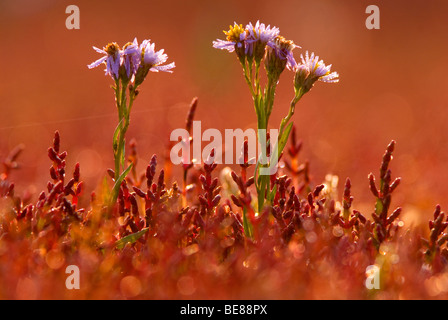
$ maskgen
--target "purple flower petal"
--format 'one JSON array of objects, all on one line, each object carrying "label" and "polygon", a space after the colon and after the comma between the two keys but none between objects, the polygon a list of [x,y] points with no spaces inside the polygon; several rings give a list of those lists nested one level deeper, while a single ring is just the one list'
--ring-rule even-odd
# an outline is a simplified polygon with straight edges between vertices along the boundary
[{"label": "purple flower petal", "polygon": [[104,63],[104,62],[107,58],[107,56],[103,56],[105,57],[102,57],[89,65],[88,66],[89,70],[90,69],[97,67],[101,64]]},{"label": "purple flower petal", "polygon": [[155,72],[161,71],[166,72],[172,73],[173,71],[169,69],[171,69],[175,67],[175,63],[174,62],[167,65],[155,66],[150,69],[150,71]]},{"label": "purple flower petal", "polygon": [[215,41],[213,41],[213,47],[218,49],[227,50],[232,53],[235,49],[235,42],[223,40],[218,39]]}]

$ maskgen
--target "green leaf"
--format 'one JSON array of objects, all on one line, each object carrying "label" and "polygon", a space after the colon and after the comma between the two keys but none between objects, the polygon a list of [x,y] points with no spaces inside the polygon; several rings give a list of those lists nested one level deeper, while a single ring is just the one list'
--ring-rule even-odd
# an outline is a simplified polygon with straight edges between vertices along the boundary
[{"label": "green leaf", "polygon": [[126,170],[121,173],[121,174],[115,183],[112,190],[112,194],[111,205],[116,201],[118,195],[118,191],[121,184],[121,183],[127,175],[131,169],[133,165],[133,163],[130,163]]},{"label": "green leaf", "polygon": [[114,132],[113,137],[113,149],[115,153],[116,154],[118,146],[118,136],[121,130],[121,126],[124,120],[125,119],[122,119],[117,126]]},{"label": "green leaf", "polygon": [[125,142],[124,138],[121,142],[120,140],[119,149],[121,154],[120,161],[120,165],[124,166],[125,160]]},{"label": "green leaf", "polygon": [[261,184],[259,184],[260,188],[258,191],[258,210],[260,214],[263,208],[264,204],[266,190],[267,184],[267,180],[271,177],[267,175],[260,175],[259,178],[261,180]]},{"label": "green leaf", "polygon": [[253,237],[253,227],[249,220],[248,220],[247,216],[247,212],[246,208],[243,208],[243,225],[244,231],[246,236],[252,239]]},{"label": "green leaf", "polygon": [[272,190],[272,191],[268,193],[268,201],[272,203],[274,199],[275,195],[277,191],[277,185],[275,185]]},{"label": "green leaf", "polygon": [[288,124],[279,140],[278,147],[278,154],[281,154],[288,140],[289,135],[291,131],[293,124],[293,122],[292,122]]},{"label": "green leaf", "polygon": [[115,245],[117,249],[122,249],[128,243],[134,243],[146,233],[149,229],[148,227],[143,229],[142,230],[124,237],[120,239],[115,242]]},{"label": "green leaf", "polygon": [[118,189],[121,184],[121,183],[127,175],[131,169],[133,165],[133,163],[130,163],[126,170],[123,171],[119,177],[117,181],[116,180],[113,189]]}]

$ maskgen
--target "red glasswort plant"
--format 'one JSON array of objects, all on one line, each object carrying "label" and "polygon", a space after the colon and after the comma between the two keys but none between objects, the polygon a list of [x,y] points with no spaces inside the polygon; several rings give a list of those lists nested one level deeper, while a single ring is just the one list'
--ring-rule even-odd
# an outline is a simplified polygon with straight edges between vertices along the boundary
[{"label": "red glasswort plant", "polygon": [[[183,206],[182,191],[175,182],[167,188],[163,169],[158,170],[157,156],[153,156],[143,174],[136,173],[122,181],[114,210],[108,210],[108,189],[94,193],[87,207],[78,207],[83,188],[79,164],[75,165],[72,176],[66,174],[67,152],[60,150],[60,137],[57,131],[48,153],[51,163],[48,187],[35,200],[17,195],[10,179],[21,149],[15,149],[5,160],[1,183],[0,268],[1,298],[158,298],[362,298],[416,298],[447,297],[448,289],[442,284],[447,274],[446,217],[438,205],[431,222],[429,239],[415,230],[400,231],[403,227],[397,212],[388,215],[388,199],[398,183],[391,182],[389,165],[395,143],[388,146],[380,170],[380,188],[373,189],[373,178],[370,174],[369,185],[376,198],[372,220],[353,208],[354,199],[349,178],[345,183],[342,200],[338,202],[334,178],[315,186],[298,160],[298,152],[290,152],[282,161],[289,163],[272,177],[272,204],[257,215],[253,209],[253,177],[250,170],[246,141],[242,147],[244,160],[240,167],[240,173],[229,172],[230,184],[216,178],[219,166],[213,162],[214,150],[204,165],[191,167],[190,182],[199,183],[191,192],[187,205]],[[64,270],[67,265],[79,266],[83,279],[81,289],[74,291],[63,288],[66,276]],[[374,293],[364,286],[366,267],[373,264],[379,266],[381,274],[381,288]],[[132,142],[130,161],[137,158],[136,142]],[[293,134],[289,150],[299,150]],[[437,282],[437,291],[429,285]],[[294,170],[291,178],[286,172]]]}]

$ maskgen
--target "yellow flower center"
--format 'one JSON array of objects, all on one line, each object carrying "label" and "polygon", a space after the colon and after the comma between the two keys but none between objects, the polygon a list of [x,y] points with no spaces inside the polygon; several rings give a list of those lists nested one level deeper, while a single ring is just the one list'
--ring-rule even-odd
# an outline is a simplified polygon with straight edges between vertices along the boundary
[{"label": "yellow flower center", "polygon": [[229,41],[236,42],[238,42],[240,41],[240,35],[245,32],[245,30],[242,25],[242,24],[239,25],[235,24],[234,26],[230,26],[230,27],[229,31],[222,31],[226,34],[228,42]]},{"label": "yellow flower center", "polygon": [[104,48],[104,52],[105,50],[109,56],[114,56],[116,52],[118,52],[120,49],[119,45],[117,43],[113,42],[114,43],[110,43]]}]

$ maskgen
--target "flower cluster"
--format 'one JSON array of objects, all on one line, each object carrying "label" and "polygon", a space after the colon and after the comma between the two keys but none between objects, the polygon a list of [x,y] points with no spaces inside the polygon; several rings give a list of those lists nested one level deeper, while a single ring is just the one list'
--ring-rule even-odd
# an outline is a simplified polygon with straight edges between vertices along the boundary
[{"label": "flower cluster", "polygon": [[213,47],[220,49],[224,49],[236,53],[243,66],[246,67],[246,60],[250,65],[254,60],[257,64],[265,57],[265,65],[268,76],[277,81],[285,68],[294,71],[295,75],[295,88],[301,88],[301,94],[308,92],[317,80],[330,83],[338,82],[338,72],[331,72],[331,65],[325,65],[323,61],[312,52],[310,56],[307,51],[305,57],[301,54],[301,62],[296,62],[293,55],[293,49],[299,46],[281,36],[279,28],[267,26],[263,23],[258,22],[254,25],[251,23],[247,24],[245,28],[235,22],[234,26],[230,26],[229,30],[224,32],[226,36],[226,40],[219,40],[213,41]]},{"label": "flower cluster", "polygon": [[[278,69],[283,64],[271,58],[287,61],[288,68],[292,67],[296,64],[292,55],[292,50],[297,46],[291,41],[286,41],[283,37],[279,36],[280,30],[276,27],[267,26],[263,23],[257,21],[255,25],[251,23],[247,24],[245,28],[240,24],[239,26],[235,21],[234,26],[230,26],[229,30],[224,32],[226,36],[226,40],[219,40],[213,41],[213,48],[228,50],[230,53],[235,51],[241,63],[245,66],[246,61],[251,65],[254,60],[257,65],[264,58],[267,53],[275,52],[275,55],[265,61],[272,64],[271,69],[273,65],[278,65]],[[280,74],[284,68],[276,70],[276,73]]]},{"label": "flower cluster", "polygon": [[106,64],[105,74],[110,76],[117,82],[120,78],[126,82],[135,82],[135,86],[141,84],[149,71],[156,72],[160,71],[171,72],[175,66],[175,62],[164,65],[168,58],[163,49],[156,51],[155,44],[150,42],[150,40],[145,40],[139,45],[136,38],[134,41],[125,44],[122,50],[117,43],[110,43],[102,49],[93,46],[95,51],[105,55],[88,66],[89,69],[95,68],[104,63]]},{"label": "flower cluster", "polygon": [[174,62],[169,64],[165,64],[168,58],[163,49],[158,51],[155,50],[155,44],[150,42],[150,40],[145,40],[139,45],[136,37],[133,42],[128,42],[121,49],[117,43],[110,43],[102,49],[93,47],[97,52],[105,55],[88,66],[89,70],[105,63],[106,67],[105,72],[112,77],[115,82],[114,90],[117,109],[118,110],[119,122],[113,136],[113,146],[115,167],[114,174],[114,185],[110,204],[114,203],[118,195],[119,188],[121,183],[132,167],[132,162],[125,170],[125,137],[130,121],[130,114],[133,102],[138,93],[137,89],[146,77],[149,71],[156,72],[163,71],[171,73],[175,66]]},{"label": "flower cluster", "polygon": [[[255,25],[248,23],[245,28],[235,22],[225,33],[226,39],[213,41],[213,47],[231,52],[235,52],[243,68],[244,77],[251,91],[257,118],[257,129],[267,129],[270,116],[273,109],[276,89],[280,76],[286,68],[295,72],[294,85],[295,95],[291,102],[288,114],[282,119],[279,129],[279,138],[277,144],[272,144],[274,152],[272,152],[270,162],[274,159],[278,159],[282,152],[292,127],[291,119],[295,110],[295,106],[305,93],[309,91],[317,80],[325,82],[338,82],[338,73],[330,71],[331,65],[326,66],[313,52],[310,57],[306,51],[306,57],[301,56],[301,63],[296,62],[293,55],[293,50],[299,46],[281,36],[279,28],[268,26],[257,21]],[[271,201],[267,195],[270,191],[269,177],[262,177],[262,164],[259,164],[260,177],[255,182],[258,195],[258,211],[262,211],[265,200]],[[264,91],[261,87],[260,82],[261,78],[259,74],[261,62],[263,58],[267,79]],[[266,141],[259,141],[263,146]],[[266,138],[258,136],[258,140]]]}]

